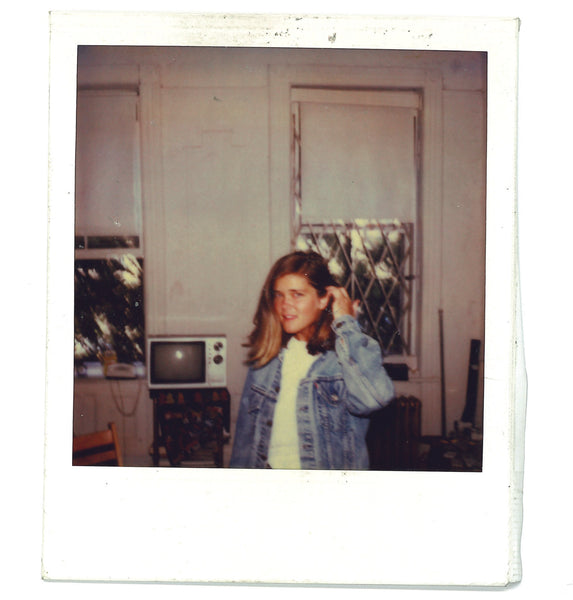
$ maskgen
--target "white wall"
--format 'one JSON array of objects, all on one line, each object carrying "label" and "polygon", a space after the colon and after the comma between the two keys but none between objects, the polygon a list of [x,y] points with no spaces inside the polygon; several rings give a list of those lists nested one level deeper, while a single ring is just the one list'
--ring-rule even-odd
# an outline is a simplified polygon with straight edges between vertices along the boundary
[{"label": "white wall", "polygon": [[[288,209],[274,190],[283,187],[288,199],[289,171],[288,148],[276,148],[269,141],[279,112],[272,103],[270,67],[296,65],[349,69],[367,74],[380,67],[395,72],[426,71],[439,82],[442,144],[441,172],[432,175],[441,191],[442,204],[422,221],[443,226],[432,254],[440,264],[424,265],[424,273],[438,274],[436,293],[421,328],[432,333],[423,350],[431,371],[415,374],[411,382],[396,385],[399,392],[416,394],[423,402],[423,433],[440,434],[437,308],[444,309],[448,431],[463,412],[470,338],[483,339],[484,321],[485,189],[485,66],[483,56],[474,53],[313,50],[181,48],[123,48],[93,47],[79,51],[79,85],[137,85],[140,89],[146,294],[146,327],[148,333],[225,333],[229,340],[229,390],[233,399],[232,417],[234,421],[245,372],[243,343],[248,335],[260,288],[274,255],[288,252]],[[135,416],[141,430],[151,433],[148,410]]]}]

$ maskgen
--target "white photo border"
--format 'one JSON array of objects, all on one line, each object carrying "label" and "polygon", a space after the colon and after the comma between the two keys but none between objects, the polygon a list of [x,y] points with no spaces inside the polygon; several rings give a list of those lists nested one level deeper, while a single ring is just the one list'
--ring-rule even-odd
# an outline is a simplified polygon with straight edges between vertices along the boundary
[{"label": "white photo border", "polygon": [[[517,47],[518,19],[372,16],[208,15],[149,13],[60,12],[51,14],[48,315],[47,395],[45,411],[45,486],[42,576],[47,580],[155,582],[197,582],[433,586],[504,586],[519,579],[520,484],[524,398],[517,345],[519,331],[516,212]],[[69,349],[73,333],[73,249],[69,245],[74,225],[75,102],[78,45],[300,47],[481,51],[488,54],[488,94],[485,391],[483,472],[472,473],[298,472],[135,468],[87,470],[70,466],[71,420],[73,358]],[[113,541],[106,555],[99,550],[110,537]],[[472,541],[460,549],[460,534]],[[433,552],[437,540],[450,540]]]}]

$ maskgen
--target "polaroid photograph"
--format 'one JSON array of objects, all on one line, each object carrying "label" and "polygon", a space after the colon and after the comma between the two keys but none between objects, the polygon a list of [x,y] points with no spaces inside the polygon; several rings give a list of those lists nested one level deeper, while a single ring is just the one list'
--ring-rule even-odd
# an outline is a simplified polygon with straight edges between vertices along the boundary
[{"label": "polaroid photograph", "polygon": [[502,587],[521,580],[520,552],[525,400],[516,244],[517,19],[288,15],[54,12],[50,18],[48,342],[42,577],[48,581]]}]

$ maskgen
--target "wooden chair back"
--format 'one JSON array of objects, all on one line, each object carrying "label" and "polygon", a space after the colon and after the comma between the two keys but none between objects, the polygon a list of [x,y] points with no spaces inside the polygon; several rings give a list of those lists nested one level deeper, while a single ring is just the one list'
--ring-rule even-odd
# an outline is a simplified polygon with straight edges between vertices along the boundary
[{"label": "wooden chair back", "polygon": [[73,457],[72,464],[80,466],[93,466],[98,465],[119,466],[123,466],[123,462],[116,428],[114,422],[108,423],[108,429],[83,435],[74,436],[73,441]]}]

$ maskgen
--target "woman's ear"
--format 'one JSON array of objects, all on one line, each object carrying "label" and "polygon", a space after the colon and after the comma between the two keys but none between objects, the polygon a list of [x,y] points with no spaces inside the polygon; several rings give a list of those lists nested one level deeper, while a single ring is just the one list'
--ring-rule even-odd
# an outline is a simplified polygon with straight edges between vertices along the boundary
[{"label": "woman's ear", "polygon": [[319,306],[320,310],[324,310],[328,307],[332,300],[332,297],[330,293],[327,293],[326,295],[320,298],[319,299]]}]

